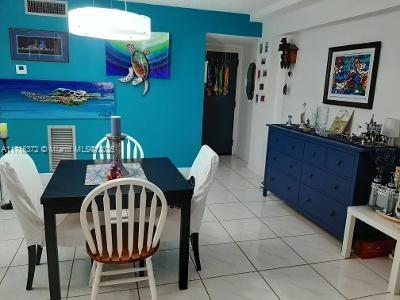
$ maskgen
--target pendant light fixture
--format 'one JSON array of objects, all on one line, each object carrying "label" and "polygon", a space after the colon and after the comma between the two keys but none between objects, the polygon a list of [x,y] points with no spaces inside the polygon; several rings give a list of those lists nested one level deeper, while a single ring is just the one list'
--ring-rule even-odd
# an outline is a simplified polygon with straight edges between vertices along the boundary
[{"label": "pendant light fixture", "polygon": [[125,10],[109,8],[89,7],[77,8],[69,11],[68,16],[69,28],[69,32],[76,35],[91,37],[110,40],[132,41],[139,40],[146,40],[151,38],[151,21],[149,17],[130,12],[127,11],[127,4],[125,0]]}]

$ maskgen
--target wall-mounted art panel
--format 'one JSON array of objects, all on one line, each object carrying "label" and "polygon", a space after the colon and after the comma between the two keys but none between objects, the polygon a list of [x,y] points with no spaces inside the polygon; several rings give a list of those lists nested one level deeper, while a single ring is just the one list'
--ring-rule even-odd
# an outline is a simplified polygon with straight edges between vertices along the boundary
[{"label": "wall-mounted art panel", "polygon": [[114,84],[109,82],[87,82],[65,81],[35,80],[0,79],[0,119],[89,119],[108,118],[115,113]]},{"label": "wall-mounted art panel", "polygon": [[163,32],[152,32],[152,36],[150,40],[129,42],[111,41],[107,41],[106,46],[106,69],[107,75],[118,76],[124,76],[128,74],[130,66],[132,68],[132,58],[134,54],[130,49],[129,44],[133,45],[135,49],[145,53],[149,63],[149,72],[148,77],[165,79],[169,78],[169,48],[170,42],[169,33]]}]

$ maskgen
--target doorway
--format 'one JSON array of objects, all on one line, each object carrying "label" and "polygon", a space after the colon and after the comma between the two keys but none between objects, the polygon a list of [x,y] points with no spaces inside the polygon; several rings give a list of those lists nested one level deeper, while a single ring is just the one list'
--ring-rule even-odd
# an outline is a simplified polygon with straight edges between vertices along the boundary
[{"label": "doorway", "polygon": [[231,155],[233,143],[233,130],[236,101],[237,75],[237,71],[239,63],[239,53],[212,51],[207,51],[207,66],[204,93],[202,145],[207,144],[219,155]]}]

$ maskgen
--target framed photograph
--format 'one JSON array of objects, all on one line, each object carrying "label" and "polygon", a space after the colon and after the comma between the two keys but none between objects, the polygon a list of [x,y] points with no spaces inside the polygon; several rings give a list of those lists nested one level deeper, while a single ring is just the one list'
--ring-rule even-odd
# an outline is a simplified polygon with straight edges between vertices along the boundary
[{"label": "framed photograph", "polygon": [[69,63],[68,32],[47,31],[41,30],[23,29],[9,28],[11,58],[14,60],[39,61],[46,62],[52,62]]},{"label": "framed photograph", "polygon": [[265,65],[266,63],[266,58],[261,58],[261,65]]},{"label": "framed photograph", "polygon": [[265,42],[264,49],[264,53],[268,53],[269,45],[269,43],[267,42]]},{"label": "framed photograph", "polygon": [[260,92],[261,91],[264,90],[264,84],[260,84],[259,87]]},{"label": "framed photograph", "polygon": [[372,42],[370,43],[352,45],[330,48],[329,53],[326,73],[325,88],[323,103],[335,105],[372,109],[380,56],[381,42]]},{"label": "framed photograph", "polygon": [[261,97],[261,101],[260,99],[261,102],[265,102],[265,96],[263,94]]},{"label": "framed photograph", "polygon": [[264,71],[263,69],[263,75],[261,76],[266,77],[267,77],[268,73],[269,72],[265,69]]},{"label": "framed photograph", "polygon": [[263,51],[263,45],[261,42],[259,45],[259,53],[261,54]]}]

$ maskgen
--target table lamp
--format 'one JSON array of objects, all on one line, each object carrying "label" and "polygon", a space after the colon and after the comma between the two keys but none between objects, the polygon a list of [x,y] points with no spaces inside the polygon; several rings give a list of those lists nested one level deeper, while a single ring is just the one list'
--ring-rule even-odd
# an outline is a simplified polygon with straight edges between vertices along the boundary
[{"label": "table lamp", "polygon": [[395,144],[395,138],[396,138],[400,137],[400,120],[398,119],[390,118],[386,118],[383,125],[381,134],[388,138],[388,145],[390,146],[394,146]]}]

